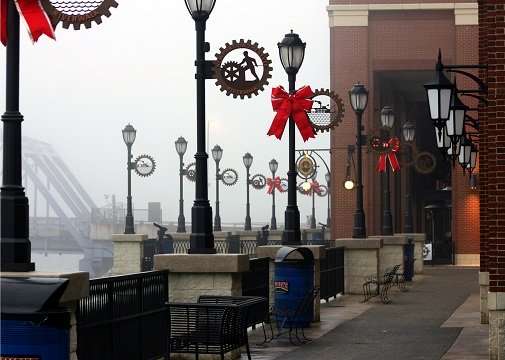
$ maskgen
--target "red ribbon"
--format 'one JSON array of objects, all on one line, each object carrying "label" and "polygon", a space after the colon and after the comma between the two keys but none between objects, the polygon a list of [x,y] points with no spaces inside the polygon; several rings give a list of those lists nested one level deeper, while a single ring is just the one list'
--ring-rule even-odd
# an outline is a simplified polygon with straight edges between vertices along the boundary
[{"label": "red ribbon", "polygon": [[311,196],[312,196],[312,193],[315,192],[319,195],[321,195],[321,191],[319,183],[315,180],[313,180],[311,184],[311,191],[308,192],[308,195]]},{"label": "red ribbon", "polygon": [[376,169],[379,172],[386,172],[386,166],[387,160],[388,158],[393,172],[399,169],[400,167],[398,160],[396,156],[395,152],[399,150],[400,140],[396,137],[392,137],[386,144],[389,149],[387,153],[380,154],[378,163]]},{"label": "red ribbon", "polygon": [[281,178],[279,177],[275,177],[274,179],[270,178],[267,178],[266,183],[269,187],[267,191],[267,194],[271,194],[273,192],[274,188],[277,188],[279,192],[283,192],[284,191],[281,185]]},{"label": "red ribbon", "polygon": [[311,86],[304,86],[293,94],[287,93],[281,85],[272,89],[272,93],[271,98],[273,110],[277,113],[274,118],[267,135],[275,135],[276,138],[281,139],[286,124],[289,117],[292,116],[301,134],[304,141],[315,137],[315,132],[310,123],[306,112],[311,110],[313,102],[311,98],[314,94],[310,87]]},{"label": "red ribbon", "polygon": [[[24,21],[28,29],[28,32],[32,42],[36,42],[40,36],[44,34],[53,39],[55,39],[54,29],[48,16],[42,6],[40,0],[14,0],[15,4],[20,16]],[[5,47],[7,43],[8,13],[8,0],[0,0],[0,40]]]}]

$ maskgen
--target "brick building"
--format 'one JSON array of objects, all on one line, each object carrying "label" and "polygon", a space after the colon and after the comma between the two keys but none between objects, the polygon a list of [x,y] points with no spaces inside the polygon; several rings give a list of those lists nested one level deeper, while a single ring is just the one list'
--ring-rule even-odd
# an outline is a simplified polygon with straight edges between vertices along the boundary
[{"label": "brick building", "polygon": [[[503,0],[452,0],[330,0],[328,8],[331,49],[331,88],[343,98],[346,108],[344,122],[331,134],[332,202],[332,237],[350,237],[353,232],[353,217],[356,207],[356,193],[342,188],[348,155],[346,148],[356,140],[356,121],[347,94],[355,82],[363,83],[369,92],[368,105],[363,115],[364,134],[372,135],[380,129],[380,110],[388,103],[396,113],[395,132],[401,137],[401,127],[409,120],[416,127],[415,153],[431,158],[426,153],[434,154],[436,165],[432,172],[421,166],[405,166],[406,160],[400,149],[401,169],[390,175],[393,228],[394,233],[404,233],[408,177],[412,183],[413,219],[413,232],[425,232],[443,261],[459,264],[480,264],[482,323],[490,322],[491,358],[505,358],[505,350],[503,322],[505,311],[505,229],[502,223],[505,208],[503,164],[505,140],[502,134],[505,114],[505,13]],[[433,75],[439,48],[444,64],[469,64],[488,63],[488,70],[469,70],[488,83],[488,107],[471,98],[463,98],[465,104],[474,109],[468,114],[479,121],[479,160],[475,172],[479,189],[470,188],[469,179],[457,162],[455,167],[443,159],[436,145],[435,131],[429,117],[424,85]],[[374,170],[379,156],[367,146],[363,148],[363,188],[367,235],[380,235],[384,219],[383,196],[385,177]],[[467,76],[455,75],[459,89],[471,89],[477,86]]]}]

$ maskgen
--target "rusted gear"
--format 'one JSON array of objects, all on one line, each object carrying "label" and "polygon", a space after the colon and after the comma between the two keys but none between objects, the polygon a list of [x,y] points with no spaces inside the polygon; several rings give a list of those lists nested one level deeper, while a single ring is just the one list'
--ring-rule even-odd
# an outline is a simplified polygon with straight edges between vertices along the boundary
[{"label": "rusted gear", "polygon": [[251,179],[251,184],[253,188],[259,190],[263,189],[266,185],[266,178],[264,175],[260,174],[255,174]]},{"label": "rusted gear", "polygon": [[[264,48],[258,46],[258,43],[253,43],[249,40],[245,41],[241,38],[240,41],[233,40],[232,44],[226,43],[225,48],[220,48],[220,52],[215,54],[216,60],[214,63],[214,74],[216,81],[216,85],[221,86],[220,90],[228,95],[233,95],[234,98],[240,97],[242,100],[245,97],[251,98],[252,94],[257,95],[259,91],[263,91],[265,86],[268,85],[268,80],[271,76],[272,67],[270,66],[272,62],[268,58],[269,54],[264,52]],[[231,51],[242,48],[252,50],[262,61],[263,74],[259,79],[248,84],[244,80],[242,86],[227,79],[225,75],[225,67],[230,68],[232,64],[238,66],[239,77],[233,81],[235,81],[243,77],[243,70],[238,63],[231,61],[223,64],[224,59]]]},{"label": "rusted gear", "polygon": [[436,158],[435,157],[432,153],[428,152],[420,152],[416,157],[414,166],[417,172],[423,174],[429,174],[433,172],[437,164]]},{"label": "rusted gear", "polygon": [[340,98],[338,94],[328,89],[316,89],[311,100],[318,102],[315,98],[319,96],[327,96],[333,101],[329,101],[330,107],[323,106],[320,102],[320,108],[313,108],[308,114],[309,120],[314,130],[322,132],[331,130],[343,120],[343,116],[345,111],[342,98]]},{"label": "rusted gear", "polygon": [[111,17],[110,9],[111,7],[118,8],[118,3],[114,0],[69,0],[65,1],[61,0],[41,0],[41,3],[52,23],[52,24],[55,29],[59,22],[63,23],[63,28],[68,29],[72,24],[74,29],[75,30],[79,30],[81,24],[84,24],[87,29],[91,28],[92,21],[100,25],[102,21],[101,17],[105,15],[107,17]]},{"label": "rusted gear", "polygon": [[138,175],[142,177],[147,177],[151,175],[154,171],[156,167],[156,164],[154,158],[148,155],[143,154],[137,157],[134,163],[134,170],[137,174]]},{"label": "rusted gear", "polygon": [[241,67],[240,67],[239,63],[234,61],[230,61],[226,63],[225,63],[221,69],[221,71],[223,78],[230,82],[236,81],[236,80],[240,78]]},{"label": "rusted gear", "polygon": [[286,178],[281,178],[281,187],[283,190],[279,192],[286,192],[288,189],[288,179]]},{"label": "rusted gear", "polygon": [[196,182],[196,162],[191,162],[193,163],[188,164],[185,169],[185,174],[187,179],[192,182]]},{"label": "rusted gear", "polygon": [[232,186],[236,184],[238,180],[238,175],[237,171],[231,168],[226,168],[222,173],[221,181],[227,186]]},{"label": "rusted gear", "polygon": [[319,190],[319,192],[315,192],[318,196],[323,197],[327,195],[328,194],[328,190],[327,186],[323,185],[319,185],[320,192]]}]

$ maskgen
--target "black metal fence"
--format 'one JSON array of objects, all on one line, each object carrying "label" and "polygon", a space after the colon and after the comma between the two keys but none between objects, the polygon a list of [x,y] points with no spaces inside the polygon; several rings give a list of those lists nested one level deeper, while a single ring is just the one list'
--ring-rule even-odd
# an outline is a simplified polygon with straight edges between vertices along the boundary
[{"label": "black metal fence", "polygon": [[163,358],[166,354],[166,342],[168,327],[168,312],[165,304],[168,300],[168,270],[145,272],[121,276],[94,279],[90,280],[90,296],[79,301],[76,313],[77,323],[77,355],[79,360],[95,360],[136,359],[143,360]]},{"label": "black metal fence", "polygon": [[333,248],[326,248],[326,258],[321,259],[320,270],[320,283],[321,287],[320,294],[321,299],[328,301],[330,298],[335,297],[340,293],[344,294],[344,247],[335,247]]},{"label": "black metal fence", "polygon": [[[270,260],[267,256],[263,258],[256,258],[250,259],[249,266],[250,264],[250,271],[242,273],[242,296],[259,296],[269,299],[269,266]],[[250,318],[255,320],[248,323],[260,324],[264,319],[264,314],[267,314],[269,310],[268,300],[266,303],[255,305],[251,310]]]}]

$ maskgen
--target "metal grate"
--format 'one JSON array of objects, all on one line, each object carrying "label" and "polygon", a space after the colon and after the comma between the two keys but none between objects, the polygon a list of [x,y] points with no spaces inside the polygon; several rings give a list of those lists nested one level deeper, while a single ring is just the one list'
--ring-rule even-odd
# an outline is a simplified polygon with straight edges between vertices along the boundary
[{"label": "metal grate", "polygon": [[61,1],[50,0],[50,3],[59,11],[65,14],[70,15],[82,15],[87,14],[98,8],[103,2],[103,0],[96,1],[90,0],[59,0]]}]

